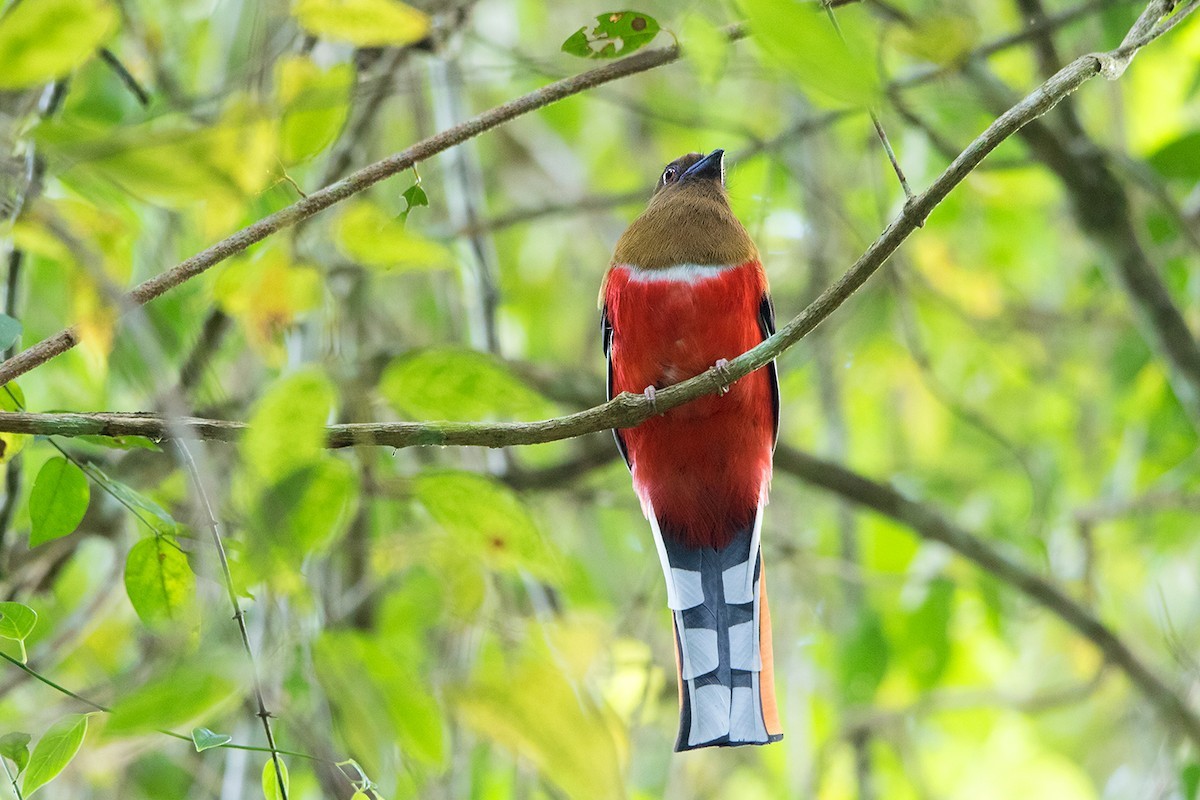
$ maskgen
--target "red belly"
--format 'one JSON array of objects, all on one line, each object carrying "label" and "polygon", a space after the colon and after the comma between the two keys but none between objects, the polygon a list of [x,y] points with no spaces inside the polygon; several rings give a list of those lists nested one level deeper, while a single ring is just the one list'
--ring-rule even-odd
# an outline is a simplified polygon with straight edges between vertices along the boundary
[{"label": "red belly", "polygon": [[[735,383],[726,394],[706,396],[621,432],[631,462],[634,484],[644,504],[652,507],[664,534],[695,547],[724,547],[735,532],[751,523],[770,476],[774,424],[770,385],[766,369],[761,369]],[[763,340],[757,317],[766,282],[756,261],[698,280],[631,280],[629,267],[614,267],[606,283],[605,300],[614,332],[611,354],[614,392],[642,392],[649,385],[661,388],[702,373],[723,357],[730,360]]]}]

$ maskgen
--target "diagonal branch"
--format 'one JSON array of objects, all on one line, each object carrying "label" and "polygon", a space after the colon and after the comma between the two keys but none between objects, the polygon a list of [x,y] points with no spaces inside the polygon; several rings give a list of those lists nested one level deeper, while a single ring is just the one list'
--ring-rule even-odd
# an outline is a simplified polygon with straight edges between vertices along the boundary
[{"label": "diagonal branch", "polygon": [[[644,396],[625,393],[604,404],[565,416],[542,421],[503,423],[445,422],[403,423],[354,423],[330,428],[331,446],[380,445],[395,447],[438,445],[504,447],[556,441],[610,428],[626,428],[707,394],[712,394],[765,365],[798,342],[841,305],[876,272],[939,203],[999,145],[1112,64],[1127,59],[1200,5],[1199,0],[1191,0],[1164,24],[1159,21],[1172,7],[1170,0],[1152,0],[1120,47],[1108,53],[1083,55],[1070,63],[1002,114],[951,163],[925,191],[911,199],[881,235],[835,284],[767,340],[731,361],[719,374],[715,369],[657,392],[653,408]],[[269,234],[374,183],[417,158],[413,151],[432,153],[522,112],[550,101],[545,93],[563,95],[583,90],[576,85],[585,78],[593,84],[676,58],[677,49],[651,50],[635,69],[595,76],[605,68],[562,81],[500,107],[363,170],[263,220],[134,290],[129,299],[138,305]],[[70,435],[142,435],[159,440],[177,436],[228,441],[239,437],[242,423],[191,419],[179,420],[181,433],[172,433],[162,417],[141,414],[41,415],[0,413],[0,431]],[[74,345],[74,333],[69,329],[0,364],[0,382],[7,381]],[[617,67],[644,56],[640,53],[608,66]]]},{"label": "diagonal branch", "polygon": [[[641,51],[623,59],[550,84],[485,112],[413,145],[401,152],[367,166],[246,227],[164,272],[141,283],[126,295],[122,307],[143,305],[254,244],[433,156],[512,119],[608,82],[673,62],[681,56],[678,44],[668,47]],[[0,364],[0,386],[78,345],[78,333],[73,326],[41,341]],[[731,39],[744,38],[745,28],[736,25],[726,30]]]}]

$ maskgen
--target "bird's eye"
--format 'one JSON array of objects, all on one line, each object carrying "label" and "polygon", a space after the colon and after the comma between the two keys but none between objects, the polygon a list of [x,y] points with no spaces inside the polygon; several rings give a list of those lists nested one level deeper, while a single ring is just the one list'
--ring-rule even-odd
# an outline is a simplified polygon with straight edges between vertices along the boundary
[{"label": "bird's eye", "polygon": [[672,182],[677,176],[677,169],[673,166],[668,166],[664,171],[662,178],[662,182],[665,184]]}]

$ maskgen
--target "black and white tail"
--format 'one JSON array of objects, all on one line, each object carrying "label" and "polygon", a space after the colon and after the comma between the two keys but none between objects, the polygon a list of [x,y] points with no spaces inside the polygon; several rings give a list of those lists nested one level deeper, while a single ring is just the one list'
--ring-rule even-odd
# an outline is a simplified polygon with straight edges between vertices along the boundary
[{"label": "black and white tail", "polygon": [[712,746],[731,746],[768,743],[782,739],[774,693],[771,633],[759,544],[761,506],[752,527],[737,532],[730,543],[722,549],[688,547],[663,535],[653,513],[649,514],[667,585],[668,604],[673,612],[680,696],[680,725],[675,750],[680,751]]}]

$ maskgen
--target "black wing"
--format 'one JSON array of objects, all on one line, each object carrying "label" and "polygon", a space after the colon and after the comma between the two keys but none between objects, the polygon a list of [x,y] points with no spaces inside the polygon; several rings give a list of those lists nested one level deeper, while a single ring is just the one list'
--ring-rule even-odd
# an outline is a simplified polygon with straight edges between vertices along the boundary
[{"label": "black wing", "polygon": [[[773,415],[773,424],[774,440],[773,444],[777,444],[778,439],[780,416],[780,393],[776,363],[773,359],[767,366],[768,375],[771,392]],[[775,333],[775,316],[772,302],[768,294],[764,294],[761,300],[759,310],[759,326],[764,340]]]},{"label": "black wing", "polygon": [[[602,347],[607,363],[606,397],[611,400],[613,396],[613,382],[612,351],[614,331],[607,311],[607,307],[603,305],[601,319]],[[627,466],[631,467],[626,445],[618,429],[614,428],[612,431],[619,451]]]}]

